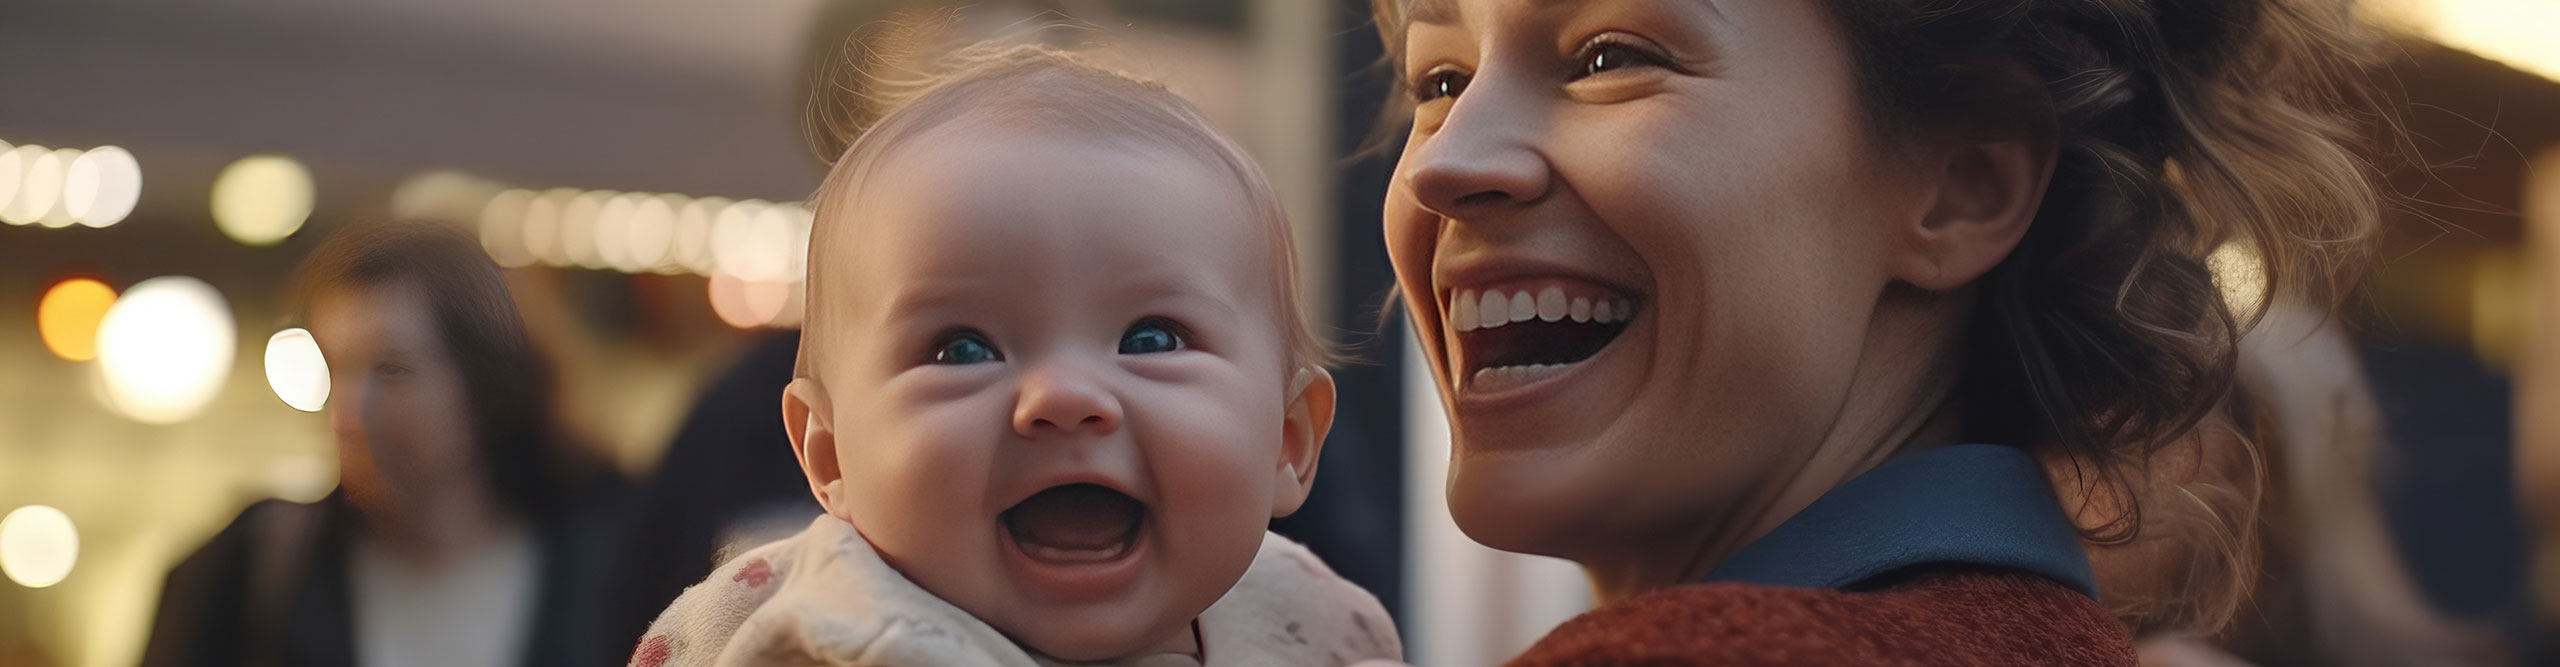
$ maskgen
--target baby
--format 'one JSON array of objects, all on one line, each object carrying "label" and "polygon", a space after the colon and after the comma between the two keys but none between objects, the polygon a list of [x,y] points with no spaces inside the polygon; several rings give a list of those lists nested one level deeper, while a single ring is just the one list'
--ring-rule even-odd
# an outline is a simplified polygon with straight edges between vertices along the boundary
[{"label": "baby", "polygon": [[1331,665],[1399,656],[1401,646],[1381,605],[1296,544],[1265,532],[1270,518],[1290,514],[1307,498],[1336,399],[1323,350],[1296,303],[1288,226],[1257,166],[1188,104],[1164,89],[1038,46],[976,46],[953,55],[954,66],[881,114],[836,163],[816,196],[800,366],[782,401],[788,430],[823,515],[801,534],[745,552],[684,593],[649,629],[632,664],[1044,665],[1092,662],[1155,665]]}]

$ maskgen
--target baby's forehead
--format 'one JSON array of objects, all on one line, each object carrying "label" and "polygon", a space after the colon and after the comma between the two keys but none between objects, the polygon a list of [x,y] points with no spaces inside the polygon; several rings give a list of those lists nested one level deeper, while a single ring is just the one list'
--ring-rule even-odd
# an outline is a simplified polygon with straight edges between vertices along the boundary
[{"label": "baby's forehead", "polygon": [[1049,283],[1123,282],[1144,278],[1188,280],[1203,292],[1254,296],[1279,275],[1274,262],[1285,261],[1259,203],[1222,168],[1178,148],[1103,136],[1018,129],[977,131],[952,125],[900,148],[872,165],[816,223],[835,232],[813,240],[813,264],[839,258],[853,265],[835,285],[874,293],[882,286],[922,280],[988,283],[1022,282]]}]

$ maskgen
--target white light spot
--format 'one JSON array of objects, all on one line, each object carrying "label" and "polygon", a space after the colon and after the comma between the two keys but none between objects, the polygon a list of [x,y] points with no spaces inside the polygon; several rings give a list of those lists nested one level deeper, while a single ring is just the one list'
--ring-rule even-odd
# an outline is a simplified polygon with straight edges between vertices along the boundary
[{"label": "white light spot", "polygon": [[235,162],[223,170],[214,182],[211,200],[212,214],[218,226],[225,235],[245,245],[256,246],[274,245],[301,228],[313,210],[316,189],[311,174],[303,164],[291,158],[279,155],[254,155]]},{"label": "white light spot", "polygon": [[617,194],[611,191],[588,191],[573,196],[562,204],[560,235],[562,254],[567,261],[581,268],[598,269],[606,267],[598,247],[599,218],[607,199]]},{"label": "white light spot", "polygon": [[68,515],[53,507],[42,505],[28,505],[14,510],[0,520],[0,568],[9,579],[29,588],[45,588],[66,579],[76,563],[79,549],[78,532]]},{"label": "white light spot", "polygon": [[787,282],[793,279],[794,265],[791,252],[800,246],[793,238],[800,228],[797,220],[796,205],[775,205],[760,209],[749,225],[742,258],[745,263],[735,271],[740,277],[761,282]]},{"label": "white light spot", "polygon": [[[30,177],[48,173],[53,180],[48,184],[53,195],[52,204],[43,211],[37,223],[48,228],[62,228],[70,226],[76,222],[69,210],[66,190],[69,168],[86,152],[76,149],[63,148],[56,150],[39,160],[40,164],[49,161],[50,165],[40,165],[38,169],[30,172]],[[31,180],[27,185],[30,189],[40,187]]]},{"label": "white light spot", "polygon": [[103,146],[86,152],[70,164],[64,183],[64,206],[70,216],[81,224],[94,228],[109,227],[123,220],[137,204],[142,178],[138,163],[129,152],[117,146]]},{"label": "white light spot", "polygon": [[322,408],[330,394],[330,375],[324,356],[310,333],[303,328],[289,328],[274,334],[268,342],[264,355],[264,368],[270,387],[281,400],[294,409],[306,412],[317,412]]},{"label": "white light spot", "polygon": [[18,191],[25,167],[24,158],[17,153],[16,147],[5,141],[0,141],[0,210],[5,210]]},{"label": "white light spot", "polygon": [[528,254],[551,266],[567,266],[570,262],[561,240],[563,210],[568,202],[580,193],[576,189],[554,188],[535,197],[527,206],[524,222],[524,241]]},{"label": "white light spot", "polygon": [[721,210],[714,220],[710,238],[714,272],[738,276],[749,276],[754,258],[751,248],[751,230],[764,211],[773,205],[762,200],[751,199],[735,202]]},{"label": "white light spot", "polygon": [[394,190],[390,203],[392,215],[397,218],[463,222],[471,220],[481,212],[486,202],[499,187],[492,183],[463,172],[443,169],[421,171],[406,180]]},{"label": "white light spot", "polygon": [[198,279],[182,276],[164,276],[139,282],[118,299],[101,321],[96,352],[112,407],[131,418],[150,424],[172,424],[196,416],[217,394],[231,369],[237,336],[232,316],[218,291]]},{"label": "white light spot", "polygon": [[478,215],[482,245],[496,263],[509,268],[528,266],[538,260],[525,246],[526,235],[524,230],[529,206],[536,197],[531,191],[516,189],[503,191],[490,198]]},{"label": "white light spot", "polygon": [[639,199],[629,218],[625,243],[628,263],[625,270],[634,273],[655,270],[667,265],[674,231],[677,208],[685,203],[680,196],[662,195]]},{"label": "white light spot", "polygon": [[14,177],[5,180],[13,191],[5,206],[0,206],[0,220],[13,225],[35,224],[53,208],[59,196],[63,170],[67,165],[60,162],[51,149],[35,145],[21,145],[9,151],[8,167],[0,167],[0,171],[14,172]]},{"label": "white light spot", "polygon": [[726,198],[714,196],[692,200],[678,210],[670,254],[675,263],[695,273],[707,276],[713,274],[716,268],[711,250],[713,224],[715,219],[734,202]]},{"label": "white light spot", "polygon": [[318,457],[303,455],[278,457],[268,463],[264,476],[268,491],[275,496],[292,502],[311,503],[323,500],[338,482],[337,470],[334,466]]}]

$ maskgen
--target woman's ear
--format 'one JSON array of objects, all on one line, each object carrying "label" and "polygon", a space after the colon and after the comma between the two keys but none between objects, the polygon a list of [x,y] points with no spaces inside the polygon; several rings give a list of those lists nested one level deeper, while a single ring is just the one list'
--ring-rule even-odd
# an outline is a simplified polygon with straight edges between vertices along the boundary
[{"label": "woman's ear", "polygon": [[1927,290],[1948,290],[1968,285],[2004,260],[2033,223],[2051,178],[2057,147],[2050,130],[2031,135],[1967,139],[1934,156],[1925,164],[1935,172],[1932,202],[1923,217],[1903,229],[1894,264],[1894,278]]},{"label": "woman's ear", "polygon": [[1272,514],[1275,518],[1289,515],[1301,507],[1310,494],[1321,450],[1334,418],[1336,387],[1329,373],[1322,368],[1308,367],[1298,371],[1290,382],[1282,435],[1280,465],[1277,469]]},{"label": "woman's ear", "polygon": [[783,420],[796,457],[817,501],[830,515],[843,516],[838,512],[835,496],[840,492],[842,470],[838,463],[832,424],[831,404],[826,400],[824,390],[813,378],[794,378],[783,393],[782,402]]}]

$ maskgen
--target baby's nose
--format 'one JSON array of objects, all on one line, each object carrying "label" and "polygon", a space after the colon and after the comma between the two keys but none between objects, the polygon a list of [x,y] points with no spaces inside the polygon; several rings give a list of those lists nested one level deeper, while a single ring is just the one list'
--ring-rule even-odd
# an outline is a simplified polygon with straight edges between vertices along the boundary
[{"label": "baby's nose", "polygon": [[1033,370],[1024,377],[1017,400],[1014,422],[1017,432],[1028,439],[1066,435],[1103,435],[1115,432],[1122,420],[1121,406],[1108,388],[1087,374],[1068,368],[1050,367]]}]

